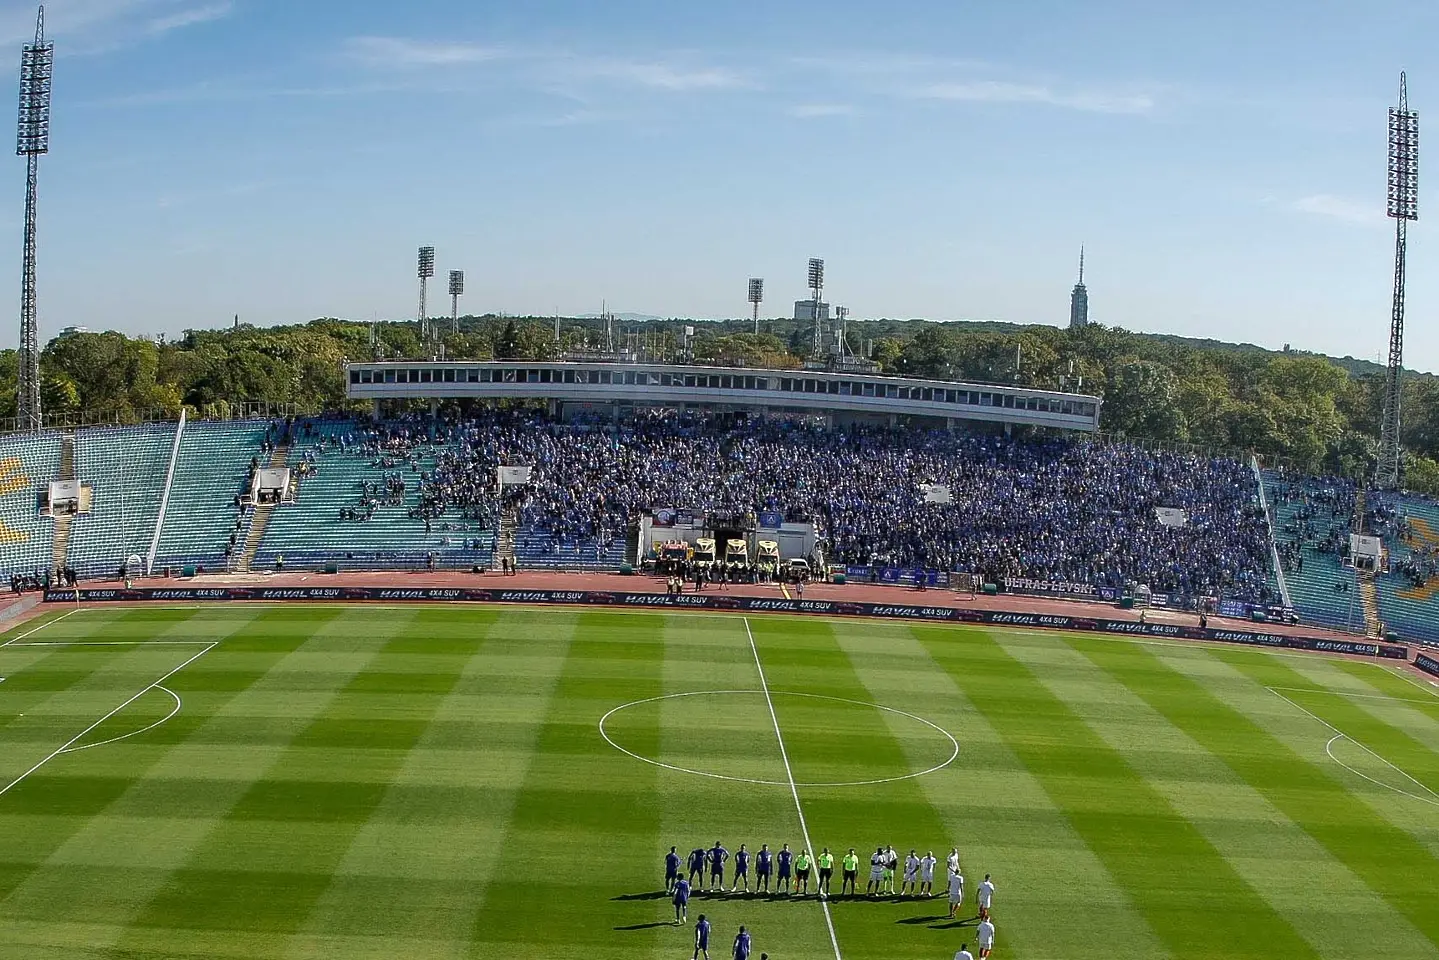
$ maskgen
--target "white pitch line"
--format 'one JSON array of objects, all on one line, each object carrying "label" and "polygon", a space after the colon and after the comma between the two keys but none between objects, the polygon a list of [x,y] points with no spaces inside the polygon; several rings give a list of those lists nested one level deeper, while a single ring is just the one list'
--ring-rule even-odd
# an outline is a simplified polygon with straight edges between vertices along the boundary
[{"label": "white pitch line", "polygon": [[62,750],[62,753],[72,753],[110,744],[142,734],[159,726],[171,719],[182,709],[182,701],[178,694],[166,687],[156,685],[154,689],[162,690],[173,698],[176,703],[168,715],[140,729],[98,742],[75,746]]},{"label": "white pitch line", "polygon": [[61,621],[78,612],[78,608],[67,612],[58,617],[40,624],[25,633],[11,639],[0,645],[0,647],[4,647],[9,646],[18,642],[46,627],[50,626]]},{"label": "white pitch line", "polygon": [[1379,695],[1356,693],[1345,691],[1316,688],[1304,688],[1285,686],[1269,686],[1269,690],[1338,696],[1353,698],[1368,699],[1401,703],[1408,703],[1434,705],[1435,701],[1430,699],[1403,698],[1380,694]]},{"label": "white pitch line", "polygon": [[[1417,779],[1361,742],[1349,736],[1335,726],[1273,688],[1265,687],[1273,694],[1328,728],[1335,734],[1326,745],[1326,754],[1342,767],[1370,782],[1400,794],[1439,807],[1439,793]],[[1375,758],[1393,769],[1421,789],[1432,795],[1435,799],[1419,796],[1376,779],[1356,770],[1334,756],[1331,749],[1334,742],[1340,739],[1348,740]]]},{"label": "white pitch line", "polygon": [[1439,684],[1432,680],[1427,681],[1428,687],[1421,683],[1417,679],[1410,675],[1408,671],[1397,669],[1385,664],[1384,666],[1392,673],[1424,692],[1428,693],[1432,697],[1439,699]]},{"label": "white pitch line", "polygon": [[209,643],[205,648],[178,665],[156,681],[146,686],[73,737],[59,748],[48,755],[22,774],[0,789],[0,796],[2,796],[53,759],[68,751],[72,746],[86,735],[152,689],[159,687],[172,676],[213,649],[219,642]]},{"label": "white pitch line", "polygon": [[[809,836],[805,817],[775,709],[754,638],[747,617],[743,617],[743,621],[773,725],[791,793],[795,804],[806,849],[812,851],[814,846]],[[837,940],[827,899],[820,898],[820,902],[836,960],[842,960],[842,956]]]},{"label": "white pitch line", "polygon": [[16,647],[56,647],[79,646],[123,646],[146,645],[181,646],[200,646],[208,644],[212,641],[196,640],[164,640],[151,639],[147,640],[119,641],[41,641],[26,643],[15,643]]},{"label": "white pitch line", "polygon": [[[747,695],[761,694],[765,691],[716,689],[682,692],[641,699],[618,705],[605,713],[600,719],[598,724],[600,735],[610,746],[634,759],[670,771],[726,781],[771,786],[789,786],[789,781],[767,780],[732,776],[677,766],[649,758],[630,750],[614,740],[605,727],[612,716],[631,707],[678,698],[736,694]],[[960,748],[957,739],[945,729],[922,717],[880,704],[824,695],[787,691],[780,691],[782,695],[837,702],[852,705],[869,707],[908,718],[929,727],[947,739],[953,748],[950,756],[938,764],[900,776],[858,781],[834,782],[807,782],[794,784],[808,788],[838,788],[877,785],[921,777],[945,768],[959,756]]]}]

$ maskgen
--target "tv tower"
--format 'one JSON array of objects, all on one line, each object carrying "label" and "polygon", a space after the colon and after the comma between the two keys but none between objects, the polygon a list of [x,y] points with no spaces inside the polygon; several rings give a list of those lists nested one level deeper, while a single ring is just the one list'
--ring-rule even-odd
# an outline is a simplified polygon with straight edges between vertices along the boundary
[{"label": "tv tower", "polygon": [[418,251],[419,304],[417,316],[420,328],[420,336],[423,348],[428,348],[431,342],[432,334],[426,311],[427,281],[435,275],[435,248],[431,246],[421,246]]},{"label": "tv tower", "polygon": [[40,156],[48,152],[54,48],[44,37],[44,5],[38,9],[34,42],[23,46],[21,57],[17,154],[27,158],[27,185],[24,220],[22,294],[18,381],[17,419],[21,430],[38,430],[42,427],[36,282],[36,243],[38,163]]},{"label": "tv tower", "polygon": [[1075,330],[1082,329],[1088,325],[1088,298],[1087,289],[1084,283],[1084,247],[1080,247],[1078,280],[1071,292],[1070,329]]},{"label": "tv tower", "polygon": [[1376,485],[1386,489],[1396,489],[1400,486],[1401,463],[1400,439],[1407,230],[1407,222],[1417,219],[1418,185],[1418,113],[1409,109],[1406,75],[1401,72],[1398,107],[1389,109],[1388,192],[1387,214],[1396,221],[1393,297],[1392,301],[1389,356]]}]

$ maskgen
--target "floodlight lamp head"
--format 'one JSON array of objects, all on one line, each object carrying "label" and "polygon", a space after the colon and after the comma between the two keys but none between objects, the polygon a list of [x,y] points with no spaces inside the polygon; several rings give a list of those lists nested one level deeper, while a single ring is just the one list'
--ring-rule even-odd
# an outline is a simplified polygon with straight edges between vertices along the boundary
[{"label": "floodlight lamp head", "polygon": [[44,40],[44,6],[38,12],[35,41],[22,47],[19,96],[19,111],[16,154],[24,156],[38,156],[48,152],[48,145],[51,105],[51,91],[54,57],[54,45]]},{"label": "floodlight lamp head", "polygon": [[464,271],[458,270],[451,270],[449,273],[449,293],[453,296],[458,296],[464,294]]},{"label": "floodlight lamp head", "polygon": [[418,252],[418,275],[421,280],[434,277],[435,250],[434,246],[421,246]]},{"label": "floodlight lamp head", "polygon": [[822,288],[824,276],[824,260],[816,258],[810,258],[808,266],[808,278],[809,286],[815,289]]},{"label": "floodlight lamp head", "polygon": [[762,278],[750,278],[748,282],[748,302],[755,304],[761,303],[763,299],[763,288],[764,282]]},{"label": "floodlight lamp head", "polygon": [[1408,110],[1405,102],[1400,109],[1389,109],[1389,146],[1387,176],[1388,192],[1387,215],[1392,218],[1417,221],[1418,192],[1419,131],[1417,111]]}]

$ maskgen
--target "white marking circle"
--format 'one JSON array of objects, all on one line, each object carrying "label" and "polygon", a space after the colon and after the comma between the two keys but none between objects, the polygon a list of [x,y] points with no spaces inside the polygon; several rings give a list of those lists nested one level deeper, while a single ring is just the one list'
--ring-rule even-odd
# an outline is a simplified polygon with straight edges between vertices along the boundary
[{"label": "white marking circle", "polygon": [[[762,785],[790,786],[790,780],[770,780],[732,776],[665,763],[639,754],[616,742],[606,729],[607,722],[616,714],[634,706],[680,698],[721,695],[745,695],[764,696],[765,690],[731,690],[690,691],[640,699],[619,705],[611,709],[601,717],[598,724],[600,735],[611,747],[632,758],[654,766],[676,772],[725,781]],[[934,730],[948,741],[952,748],[951,754],[941,762],[925,769],[894,777],[838,782],[797,782],[793,786],[808,788],[848,787],[875,785],[917,778],[936,772],[950,765],[959,755],[960,747],[955,737],[936,723],[911,713],[879,704],[832,696],[788,691],[770,691],[772,696],[800,697],[872,708],[910,719]]]}]

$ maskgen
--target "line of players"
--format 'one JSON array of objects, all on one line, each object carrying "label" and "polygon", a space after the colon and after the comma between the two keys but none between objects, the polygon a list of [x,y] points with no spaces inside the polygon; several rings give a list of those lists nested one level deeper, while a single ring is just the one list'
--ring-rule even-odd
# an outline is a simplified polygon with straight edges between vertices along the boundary
[{"label": "line of players", "polygon": [[[817,870],[816,894],[822,899],[830,896],[835,858],[827,846],[814,858],[803,848],[797,855],[785,844],[775,853],[765,844],[753,856],[743,843],[734,856],[734,881],[728,892],[738,892],[741,884],[750,893],[749,868],[753,859],[756,876],[755,892],[770,893],[771,877],[775,875],[774,894],[808,896],[811,870]],[[671,896],[678,925],[687,920],[687,905],[696,880],[703,886],[708,872],[708,891],[725,892],[724,872],[731,853],[717,840],[712,848],[696,847],[684,861],[689,876],[681,875],[682,859],[673,845],[665,858],[665,892]],[[895,881],[900,859],[894,848],[879,846],[871,857],[866,896],[933,896],[933,874],[938,861],[930,850],[921,858],[913,848],[905,859],[903,877],[896,891]],[[989,957],[994,945],[995,927],[990,911],[996,889],[988,873],[977,890],[979,924],[976,933],[981,959]],[[949,918],[955,918],[964,898],[964,882],[957,848],[952,848],[946,860]],[[858,896],[857,883],[860,860],[853,847],[841,858],[842,880],[841,895]],[[965,943],[955,960],[973,960]]]}]

